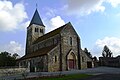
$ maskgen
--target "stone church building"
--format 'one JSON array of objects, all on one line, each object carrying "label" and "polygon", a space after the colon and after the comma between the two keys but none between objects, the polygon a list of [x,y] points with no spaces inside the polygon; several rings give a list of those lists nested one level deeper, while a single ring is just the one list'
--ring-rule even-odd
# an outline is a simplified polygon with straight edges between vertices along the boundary
[{"label": "stone church building", "polygon": [[93,67],[92,60],[89,56],[87,56],[81,48],[80,38],[73,27],[71,23],[69,22],[66,24],[50,32],[45,34],[45,26],[42,21],[40,17],[37,8],[30,23],[28,27],[27,28],[26,48],[26,52],[25,55],[18,60],[19,64],[19,67],[23,67],[28,68],[31,72],[46,71],[50,72],[59,71],[63,71],[77,69],[85,69],[83,68]]}]

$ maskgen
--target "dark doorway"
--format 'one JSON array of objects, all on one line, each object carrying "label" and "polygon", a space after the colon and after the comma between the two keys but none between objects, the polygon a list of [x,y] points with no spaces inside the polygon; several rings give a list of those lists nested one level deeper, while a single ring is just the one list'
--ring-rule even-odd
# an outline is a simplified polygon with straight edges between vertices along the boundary
[{"label": "dark doorway", "polygon": [[35,72],[35,68],[31,65],[33,65],[31,61],[30,62],[30,72]]},{"label": "dark doorway", "polygon": [[92,68],[92,62],[87,62],[87,68]]},{"label": "dark doorway", "polygon": [[35,72],[35,68],[34,67],[30,67],[30,72]]}]

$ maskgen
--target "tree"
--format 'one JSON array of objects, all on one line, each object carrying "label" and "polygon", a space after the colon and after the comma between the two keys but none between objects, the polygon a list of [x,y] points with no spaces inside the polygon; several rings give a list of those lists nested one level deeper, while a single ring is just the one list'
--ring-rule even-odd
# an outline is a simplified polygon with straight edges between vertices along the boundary
[{"label": "tree", "polygon": [[93,61],[98,61],[96,56],[94,56],[93,59]]},{"label": "tree", "polygon": [[90,52],[89,53],[87,48],[84,48],[84,52],[91,58],[92,58],[92,56]]},{"label": "tree", "polygon": [[105,45],[102,52],[102,56],[105,57],[112,57],[112,53],[111,50],[106,46],[108,45]]},{"label": "tree", "polygon": [[6,52],[1,52],[0,55],[0,67],[13,66],[15,66],[16,62],[16,59],[15,58],[11,56],[11,54],[5,51]]},{"label": "tree", "polygon": [[20,58],[20,56],[16,53],[15,53],[11,56],[16,59]]}]

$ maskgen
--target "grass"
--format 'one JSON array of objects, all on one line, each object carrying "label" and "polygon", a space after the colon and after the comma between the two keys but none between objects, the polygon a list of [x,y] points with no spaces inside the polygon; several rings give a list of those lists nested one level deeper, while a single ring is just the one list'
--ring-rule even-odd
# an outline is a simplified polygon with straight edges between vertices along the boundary
[{"label": "grass", "polygon": [[50,77],[46,78],[48,77],[43,78],[39,78],[33,79],[31,80],[72,80],[77,79],[86,78],[90,76],[91,76],[93,75],[83,74],[70,74],[72,75],[67,75],[56,77]]}]

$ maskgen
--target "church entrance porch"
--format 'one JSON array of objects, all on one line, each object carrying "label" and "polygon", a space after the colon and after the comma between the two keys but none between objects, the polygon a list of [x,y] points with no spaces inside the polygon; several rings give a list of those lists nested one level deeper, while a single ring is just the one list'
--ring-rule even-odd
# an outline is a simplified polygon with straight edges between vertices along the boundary
[{"label": "church entrance porch", "polygon": [[72,52],[73,53],[69,53],[67,56],[67,69],[69,70],[76,69],[76,58],[74,53]]}]

